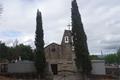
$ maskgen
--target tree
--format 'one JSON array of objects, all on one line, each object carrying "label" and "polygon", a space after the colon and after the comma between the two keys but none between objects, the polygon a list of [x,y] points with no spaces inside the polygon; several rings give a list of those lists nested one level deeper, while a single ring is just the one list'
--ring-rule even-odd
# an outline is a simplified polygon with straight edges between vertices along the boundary
[{"label": "tree", "polygon": [[100,58],[96,55],[90,55],[90,59],[93,60],[100,60],[102,58]]},{"label": "tree", "polygon": [[16,57],[15,48],[13,47],[9,47],[8,52],[7,60],[8,59],[10,61],[14,60],[12,59],[16,59]]},{"label": "tree", "polygon": [[36,22],[37,23],[36,27],[36,31],[35,42],[36,50],[35,63],[37,71],[37,72],[40,76],[41,78],[45,78],[45,74],[46,62],[44,50],[44,35],[42,25],[42,18],[41,13],[38,9],[37,11],[37,15]]},{"label": "tree", "polygon": [[[78,71],[84,75],[86,75],[90,74],[91,70],[92,70],[90,58],[89,60],[89,53],[87,43],[87,38],[83,28],[83,24],[82,23],[80,14],[78,8],[76,0],[73,0],[72,3],[72,31],[73,39],[73,43],[75,50],[76,59],[75,60]],[[84,76],[83,79],[84,80]]]},{"label": "tree", "polygon": [[5,44],[5,43],[0,42],[0,58],[3,59],[7,59],[8,55],[8,48]]},{"label": "tree", "polygon": [[5,45],[5,43],[0,42],[0,59],[6,59],[10,61],[14,59],[14,60],[19,58],[19,56],[20,56],[22,60],[33,60],[34,58],[34,54],[32,48],[30,46],[21,44],[17,45],[14,47],[9,47]]},{"label": "tree", "polygon": [[104,59],[105,59],[106,63],[113,64],[120,64],[120,48],[119,48],[116,53],[113,53],[106,55]]},{"label": "tree", "polygon": [[18,59],[19,57],[20,56],[22,60],[33,60],[34,56],[32,48],[29,46],[21,44],[20,44],[15,47],[14,48],[15,53],[17,56]]},{"label": "tree", "polygon": [[117,59],[117,54],[115,53],[113,54],[109,54],[105,56],[105,62],[110,64],[114,64],[118,62]]}]

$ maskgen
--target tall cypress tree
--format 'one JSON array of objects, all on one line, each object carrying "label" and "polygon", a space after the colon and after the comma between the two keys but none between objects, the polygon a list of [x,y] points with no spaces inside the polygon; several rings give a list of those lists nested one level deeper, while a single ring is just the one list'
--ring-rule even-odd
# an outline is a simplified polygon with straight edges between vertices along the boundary
[{"label": "tall cypress tree", "polygon": [[36,52],[35,63],[37,71],[37,73],[41,76],[39,77],[44,78],[45,76],[45,72],[46,62],[44,50],[44,36],[42,24],[42,18],[41,13],[38,9],[37,11],[36,24],[36,33],[35,40]]},{"label": "tall cypress tree", "polygon": [[79,72],[86,75],[90,73],[92,68],[91,66],[91,62],[89,58],[89,53],[87,43],[87,39],[86,35],[84,31],[83,24],[82,23],[80,14],[78,8],[76,0],[73,0],[72,3],[72,10],[71,8],[72,12],[72,17],[71,15],[72,21],[72,31],[73,39],[73,43],[75,50],[76,59],[75,60],[77,68]]}]

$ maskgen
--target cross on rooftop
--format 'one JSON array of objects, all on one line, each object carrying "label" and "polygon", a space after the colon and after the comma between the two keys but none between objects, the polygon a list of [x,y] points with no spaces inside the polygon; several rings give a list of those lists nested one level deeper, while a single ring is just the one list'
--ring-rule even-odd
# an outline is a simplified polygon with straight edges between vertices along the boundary
[{"label": "cross on rooftop", "polygon": [[71,25],[69,24],[67,26],[69,31],[70,29],[71,31]]}]

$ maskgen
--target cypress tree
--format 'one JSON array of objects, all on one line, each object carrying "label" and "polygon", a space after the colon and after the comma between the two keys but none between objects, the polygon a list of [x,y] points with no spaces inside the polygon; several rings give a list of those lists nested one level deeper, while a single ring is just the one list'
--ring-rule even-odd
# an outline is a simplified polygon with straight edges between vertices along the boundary
[{"label": "cypress tree", "polygon": [[42,25],[42,18],[41,13],[38,9],[37,11],[36,24],[36,31],[35,42],[36,50],[35,63],[37,71],[37,73],[41,76],[39,77],[44,78],[45,76],[45,72],[46,62],[44,50],[44,35]]},{"label": "cypress tree", "polygon": [[73,43],[75,50],[75,55],[76,59],[75,60],[76,66],[79,72],[85,75],[86,75],[90,74],[92,67],[91,66],[91,62],[89,58],[89,53],[87,43],[87,39],[86,35],[84,31],[83,25],[81,20],[81,16],[79,12],[76,0],[73,0],[72,3],[72,7],[71,12],[72,10],[72,17],[71,15],[72,21],[72,31],[73,39]]}]

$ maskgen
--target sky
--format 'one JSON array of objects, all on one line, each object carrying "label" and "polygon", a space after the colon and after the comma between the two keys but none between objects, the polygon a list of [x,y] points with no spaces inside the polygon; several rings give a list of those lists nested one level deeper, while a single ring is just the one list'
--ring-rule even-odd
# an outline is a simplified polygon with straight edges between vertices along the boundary
[{"label": "sky", "polygon": [[[19,43],[23,43],[27,45],[32,45],[30,46],[35,47],[34,45],[34,41],[36,25],[36,14],[38,8],[42,13],[43,24],[44,32],[45,36],[44,34],[45,45],[47,45],[53,42],[60,44],[62,39],[63,33],[65,29],[68,29],[67,25],[71,23],[71,1],[73,0],[0,0],[0,4],[2,7],[2,13],[0,17],[0,40],[4,42],[8,45],[12,45],[15,40],[17,39]],[[78,5],[82,20],[87,37],[87,41],[89,50],[91,54],[100,54],[102,50],[103,55],[104,54],[106,54],[114,52],[120,47],[120,0],[77,0]]]}]

